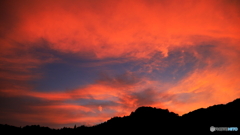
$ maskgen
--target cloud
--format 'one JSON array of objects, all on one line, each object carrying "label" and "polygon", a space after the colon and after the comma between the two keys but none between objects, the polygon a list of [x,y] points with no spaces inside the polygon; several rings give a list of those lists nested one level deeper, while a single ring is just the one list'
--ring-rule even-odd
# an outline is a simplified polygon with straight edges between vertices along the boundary
[{"label": "cloud", "polygon": [[103,85],[111,86],[117,88],[122,87],[127,88],[129,86],[133,86],[139,84],[137,83],[141,83],[141,79],[135,74],[131,72],[126,72],[126,73],[112,77],[109,75],[105,73],[101,73],[100,76],[100,77],[96,82],[100,84],[105,84]]},{"label": "cloud", "polygon": [[[45,126],[49,126],[52,125],[52,127],[56,128],[60,128],[59,124],[60,125],[65,124],[90,124],[90,125],[99,123],[108,119],[109,115],[103,114],[98,113],[98,107],[84,106],[73,104],[65,103],[61,101],[51,100],[46,100],[39,98],[25,96],[21,96],[19,97],[1,97],[0,100],[3,101],[0,105],[2,109],[0,113],[1,113],[1,118],[2,122],[4,122],[18,126],[22,126],[22,122],[24,125],[28,124],[28,125],[37,123]],[[114,114],[109,113],[113,116]]]},{"label": "cloud", "polygon": [[[80,0],[70,2],[66,0],[35,1],[27,0],[19,1],[9,0],[0,3],[0,25],[0,100],[4,100],[0,113],[13,121],[14,118],[19,123],[27,122],[32,123],[37,122],[52,125],[72,124],[77,122],[91,124],[100,122],[116,115],[121,116],[128,114],[139,106],[146,105],[167,108],[178,113],[182,114],[197,108],[219,103],[224,103],[239,97],[239,73],[240,50],[239,46],[240,40],[240,16],[239,2],[234,0],[228,1],[223,0],[215,1],[187,1],[167,0],[113,1],[109,0],[91,1]],[[45,84],[40,90],[36,88],[37,83]],[[14,113],[20,106],[23,110]],[[75,86],[68,88],[68,83]],[[19,106],[11,104],[16,101]],[[2,120],[9,121],[5,118],[1,117]],[[46,82],[41,83],[42,79]],[[85,81],[89,83],[81,83]],[[9,99],[9,103],[5,102]]]},{"label": "cloud", "polygon": [[[193,73],[188,76],[187,76],[182,80],[174,87],[172,87],[169,91],[176,94],[177,98],[173,104],[179,105],[183,107],[183,108],[178,111],[183,111],[178,113],[184,113],[198,108],[205,107],[209,106],[213,104],[218,104],[227,103],[227,102],[236,98],[240,96],[239,89],[239,85],[238,87],[237,81],[239,81],[239,77],[233,74],[235,74],[239,72],[239,70],[233,70],[230,67],[227,68],[218,68],[220,69],[215,68],[211,70],[210,69],[206,70],[197,70]],[[236,72],[232,74],[232,71]],[[201,99],[206,99],[204,100]]]},{"label": "cloud", "polygon": [[100,105],[98,108],[101,113],[102,111],[102,107]]},{"label": "cloud", "polygon": [[[135,80],[140,80],[133,77],[135,76],[129,73],[126,73],[121,75],[106,79],[113,83],[111,85],[102,82],[105,78],[98,83],[89,85],[85,87],[69,91],[59,92],[39,92],[28,90],[2,91],[2,95],[6,95],[6,99],[19,103],[11,106],[13,110],[12,111],[6,110],[2,110],[2,113],[9,112],[8,117],[14,116],[14,118],[19,120],[24,123],[32,123],[36,122],[44,125],[55,124],[60,125],[66,123],[87,123],[91,125],[96,124],[105,120],[111,117],[128,115],[128,114],[139,106],[144,105],[150,105],[156,102],[155,99],[156,92],[150,89],[146,89],[143,82],[139,83],[139,81],[132,81]],[[29,105],[24,102],[15,101],[19,98],[22,100],[32,100]],[[24,112],[13,111],[19,107],[22,108],[21,111],[26,111]],[[123,80],[125,75],[126,76],[130,77]],[[11,123],[17,124],[10,120]],[[130,99],[126,98],[126,97],[130,96]],[[3,106],[3,108],[7,108]],[[102,113],[100,116],[100,112]],[[96,119],[94,118],[99,117]]]},{"label": "cloud", "polygon": [[[238,20],[239,10],[234,3],[212,1],[208,2],[198,1],[200,2],[187,2],[178,6],[179,1],[163,2],[158,2],[154,5],[145,2],[137,1],[129,2],[125,1],[113,2],[105,1],[97,2],[75,1],[70,3],[63,0],[61,1],[48,1],[22,2],[12,6],[16,9],[11,12],[15,12],[20,19],[21,24],[14,33],[13,35],[9,34],[9,38],[14,38],[15,40],[20,39],[18,42],[27,41],[35,41],[42,37],[50,42],[49,46],[54,49],[59,51],[76,53],[83,52],[94,52],[97,58],[116,57],[126,57],[147,58],[150,53],[156,50],[162,51],[165,57],[168,52],[168,47],[183,45],[189,45],[193,41],[187,41],[191,35],[204,35],[216,38],[227,37],[239,38],[235,36],[239,31]],[[10,12],[10,9],[5,9],[5,12]],[[14,35],[20,36],[20,33],[24,33],[18,38]]]}]

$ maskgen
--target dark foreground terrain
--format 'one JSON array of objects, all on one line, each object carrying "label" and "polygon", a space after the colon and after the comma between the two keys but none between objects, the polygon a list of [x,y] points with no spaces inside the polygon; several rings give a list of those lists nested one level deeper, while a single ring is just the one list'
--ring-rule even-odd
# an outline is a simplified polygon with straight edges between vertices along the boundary
[{"label": "dark foreground terrain", "polygon": [[[240,128],[240,98],[224,105],[223,104],[211,106],[205,109],[203,108],[190,112],[181,116],[167,110],[154,108],[150,107],[140,107],[133,112],[129,116],[121,117],[115,117],[105,122],[95,126],[91,127],[82,126],[73,128],[51,129],[47,127],[42,127],[37,125],[27,126],[21,128],[8,125],[0,125],[1,134],[5,134],[40,135],[70,135],[93,134],[135,134],[145,134],[149,135],[154,134],[169,134],[174,133],[178,134],[182,133],[197,134],[234,134],[240,134],[240,129],[237,131],[216,131],[217,129],[213,132],[209,131],[211,126],[218,127],[235,127]],[[231,130],[237,130],[235,128]]]}]

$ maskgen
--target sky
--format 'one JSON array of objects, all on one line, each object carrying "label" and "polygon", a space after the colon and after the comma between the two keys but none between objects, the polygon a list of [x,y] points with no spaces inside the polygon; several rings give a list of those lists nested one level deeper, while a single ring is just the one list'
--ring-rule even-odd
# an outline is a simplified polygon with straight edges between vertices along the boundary
[{"label": "sky", "polygon": [[89,126],[101,123],[115,116],[126,116],[136,109],[141,106],[150,106],[165,109],[181,115],[199,108],[204,108],[216,104],[224,104],[240,97],[240,1],[234,0],[98,0],[2,0],[0,6],[0,123],[17,126],[34,125],[47,126],[53,128],[71,127],[85,125]]}]

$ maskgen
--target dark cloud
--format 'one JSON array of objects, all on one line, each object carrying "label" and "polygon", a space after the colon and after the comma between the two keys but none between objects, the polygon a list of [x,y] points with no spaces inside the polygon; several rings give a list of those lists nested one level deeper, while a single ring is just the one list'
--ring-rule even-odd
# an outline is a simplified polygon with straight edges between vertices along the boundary
[{"label": "dark cloud", "polygon": [[140,82],[141,82],[141,78],[136,74],[131,72],[126,72],[123,74],[112,76],[114,75],[110,75],[106,73],[103,72],[99,74],[100,76],[100,78],[95,82],[109,86],[115,87],[117,88],[122,87],[133,86]]},{"label": "dark cloud", "polygon": [[[66,125],[71,124],[69,125],[80,124],[84,124],[84,120],[83,123],[79,122],[78,123],[69,121],[69,123],[67,119],[70,118],[75,118],[77,119],[85,117],[85,116],[96,115],[94,112],[87,112],[86,113],[84,109],[77,109],[73,107],[68,107],[68,104],[65,105],[65,103],[57,101],[49,100],[44,100],[44,99],[25,96],[17,97],[5,97],[1,96],[0,99],[0,118],[1,124],[9,124],[17,126],[19,126],[34,125],[39,124],[43,126],[47,126],[60,128],[61,127],[63,123]],[[61,122],[61,121],[65,121],[65,122]]]},{"label": "dark cloud", "polygon": [[6,35],[15,30],[18,26],[20,22],[20,19],[17,13],[16,12],[15,6],[19,3],[19,1],[3,0],[0,3],[0,38],[9,38],[7,37],[6,36]]},{"label": "dark cloud", "polygon": [[154,104],[156,101],[157,103],[157,92],[152,89],[149,88],[149,89],[144,90],[140,92],[136,92],[131,94],[131,97],[134,99],[136,99],[136,103],[134,103],[138,106],[142,106]]},{"label": "dark cloud", "polygon": [[[32,114],[39,115],[39,116],[43,115],[42,112],[31,107],[40,106],[42,106],[48,104],[55,104],[48,101],[46,101],[36,98],[23,96],[21,97],[2,97],[1,95],[0,100],[0,109],[1,107],[0,114],[0,120],[2,124],[8,124],[8,123],[13,125],[20,126],[20,125],[23,126],[27,124],[35,124],[26,122],[27,120],[22,119],[21,116],[22,115],[28,115],[30,116]],[[43,109],[42,111],[44,111]]]},{"label": "dark cloud", "polygon": [[7,112],[12,113],[17,113],[21,114],[24,113],[29,114],[34,113],[38,113],[37,111],[32,108],[33,107],[49,105],[55,105],[59,103],[58,101],[53,101],[45,100],[38,98],[31,97],[27,96],[15,97],[2,97],[1,95],[0,100],[1,101],[0,103],[1,113]]},{"label": "dark cloud", "polygon": [[91,99],[82,99],[70,100],[66,101],[66,103],[70,103],[84,106],[89,107],[97,107],[99,106],[106,107],[119,106],[120,104],[116,102],[107,100],[97,100],[93,98]]}]

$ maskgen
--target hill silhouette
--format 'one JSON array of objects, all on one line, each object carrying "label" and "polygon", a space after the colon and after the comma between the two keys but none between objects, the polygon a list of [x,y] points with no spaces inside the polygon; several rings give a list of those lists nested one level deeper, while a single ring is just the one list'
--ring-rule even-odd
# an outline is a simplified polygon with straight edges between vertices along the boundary
[{"label": "hill silhouette", "polygon": [[56,135],[68,135],[91,134],[149,134],[182,133],[196,134],[201,133],[202,134],[209,133],[217,133],[230,134],[235,133],[239,134],[239,131],[219,131],[211,132],[210,129],[211,126],[218,127],[236,127],[240,128],[240,99],[237,99],[224,105],[222,104],[211,106],[207,108],[201,108],[180,116],[176,113],[170,112],[166,109],[160,109],[146,106],[140,107],[133,112],[129,116],[119,117],[114,117],[103,123],[90,127],[83,126],[71,128],[53,129],[46,127],[42,127],[38,125],[26,126],[22,128],[8,125],[4,125],[0,124],[0,128],[2,133],[9,134],[21,134],[28,135],[32,134],[37,135]]}]

